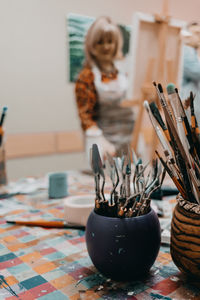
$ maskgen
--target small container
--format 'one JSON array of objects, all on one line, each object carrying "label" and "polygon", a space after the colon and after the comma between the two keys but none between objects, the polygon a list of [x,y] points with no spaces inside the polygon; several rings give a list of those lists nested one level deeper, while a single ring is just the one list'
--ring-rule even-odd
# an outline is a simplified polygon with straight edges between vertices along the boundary
[{"label": "small container", "polygon": [[91,212],[94,208],[94,201],[95,195],[87,194],[89,195],[78,195],[70,196],[65,199],[64,200],[64,217],[67,223],[76,224],[86,226],[87,221],[89,216]]},{"label": "small container", "polygon": [[172,258],[175,264],[179,269],[183,273],[188,277],[191,277],[195,282],[195,278],[199,283],[200,277],[200,205],[191,203],[185,200],[179,195],[177,197],[178,202],[174,209],[171,226],[171,240],[170,249]]},{"label": "small container", "polygon": [[159,251],[161,238],[160,224],[156,213],[151,208],[150,212],[144,215],[136,217],[122,219],[103,216],[92,211],[88,219],[86,230],[86,243],[88,252],[91,259],[96,268],[104,275],[115,280],[128,280],[138,278],[148,272],[155,261]]},{"label": "small container", "polygon": [[63,172],[64,173],[53,173],[49,175],[49,189],[48,187],[49,198],[63,198],[67,196],[67,174]]}]

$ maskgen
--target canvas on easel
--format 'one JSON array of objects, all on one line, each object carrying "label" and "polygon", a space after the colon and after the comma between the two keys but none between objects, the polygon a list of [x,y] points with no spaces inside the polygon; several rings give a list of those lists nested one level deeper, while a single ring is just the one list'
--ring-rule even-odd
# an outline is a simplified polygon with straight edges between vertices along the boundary
[{"label": "canvas on easel", "polygon": [[138,141],[141,130],[143,118],[143,100],[153,101],[152,100],[156,101],[156,94],[152,83],[153,81],[160,82],[165,87],[170,82],[174,82],[178,88],[181,84],[182,72],[182,42],[180,37],[180,33],[186,22],[170,18],[167,13],[160,15],[151,15],[138,12],[133,15],[130,49],[131,54],[130,59],[128,100],[130,98],[130,105],[137,106],[138,108],[133,136],[132,146],[137,152]]},{"label": "canvas on easel", "polygon": [[[141,98],[141,87],[145,81],[145,77],[147,70],[147,66],[150,59],[155,59],[155,64],[151,72],[152,80],[160,80],[158,72],[159,44],[159,32],[160,24],[156,20],[154,15],[147,14],[136,12],[133,17],[130,46],[131,48],[130,66],[129,73],[130,82],[128,94],[128,98],[133,99]],[[177,84],[180,84],[181,79],[182,75],[182,42],[180,38],[180,32],[186,24],[184,21],[169,18],[168,30],[166,39],[165,43],[166,47],[164,60],[166,65],[163,76],[164,81],[163,83],[164,85],[168,84],[168,77],[167,64],[172,62],[172,79],[176,81]]]}]

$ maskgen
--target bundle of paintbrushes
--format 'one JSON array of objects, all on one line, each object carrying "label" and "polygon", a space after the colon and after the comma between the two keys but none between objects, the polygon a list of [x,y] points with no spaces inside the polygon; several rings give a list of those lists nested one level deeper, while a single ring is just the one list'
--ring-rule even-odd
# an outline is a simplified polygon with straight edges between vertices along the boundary
[{"label": "bundle of paintbrushes", "polygon": [[[95,202],[95,212],[101,215],[112,217],[127,218],[143,215],[150,211],[151,195],[154,191],[160,188],[163,182],[165,174],[165,170],[162,171],[162,167],[160,162],[157,159],[153,161],[153,166],[145,178],[145,171],[147,171],[148,164],[144,166],[141,159],[137,159],[136,155],[133,150],[127,149],[122,155],[122,157],[113,157],[108,154],[104,165],[102,162],[97,145],[95,143],[90,150],[91,167],[94,173],[96,197]],[[112,189],[108,197],[104,193],[104,187],[108,176],[112,183]],[[107,177],[105,176],[105,172],[107,173]]]},{"label": "bundle of paintbrushes", "polygon": [[191,91],[189,102],[190,102],[191,120],[189,121],[185,111],[177,89],[172,83],[167,86],[167,90],[168,98],[165,97],[161,84],[154,83],[157,93],[164,115],[164,119],[163,119],[155,102],[148,103],[147,101],[144,102],[144,106],[148,113],[153,126],[160,141],[163,151],[163,156],[156,151],[157,156],[159,157],[160,161],[178,189],[183,198],[193,203],[200,203],[200,137],[193,104],[194,98]]}]

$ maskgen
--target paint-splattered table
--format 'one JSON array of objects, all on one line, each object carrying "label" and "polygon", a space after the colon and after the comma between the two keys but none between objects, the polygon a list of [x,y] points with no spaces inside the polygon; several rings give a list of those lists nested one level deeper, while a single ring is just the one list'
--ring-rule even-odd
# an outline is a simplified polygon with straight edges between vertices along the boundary
[{"label": "paint-splattered table", "polygon": [[[19,226],[6,223],[5,217],[28,218],[33,217],[47,220],[63,218],[63,207],[61,199],[52,200],[48,200],[47,189],[44,189],[30,195],[21,195],[0,201],[0,214],[2,217],[0,221],[0,299],[27,299],[56,300],[69,299],[73,300],[78,299],[139,299],[143,300],[148,299],[174,299],[178,300],[200,299],[200,288],[193,286],[189,282],[185,282],[178,270],[172,262],[168,246],[161,246],[158,257],[148,277],[142,280],[122,283],[113,281],[103,276],[96,270],[88,256],[85,242],[84,231],[79,230],[53,229],[48,229],[37,227],[33,227]],[[79,194],[90,193],[94,190],[93,183],[93,178],[78,172],[68,172],[69,194]]]}]

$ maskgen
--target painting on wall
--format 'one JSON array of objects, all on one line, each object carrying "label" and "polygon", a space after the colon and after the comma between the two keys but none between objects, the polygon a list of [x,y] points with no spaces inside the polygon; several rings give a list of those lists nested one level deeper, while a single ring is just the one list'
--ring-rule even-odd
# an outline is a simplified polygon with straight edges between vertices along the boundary
[{"label": "painting on wall", "polygon": [[[70,82],[74,82],[83,65],[84,61],[84,42],[87,31],[92,23],[94,22],[95,18],[71,13],[71,14],[67,15],[67,24],[68,44],[69,62],[68,73],[68,77]],[[122,33],[124,42],[123,47],[123,53],[125,57],[128,56],[130,39],[131,27],[126,25],[118,24],[119,27]]]}]

